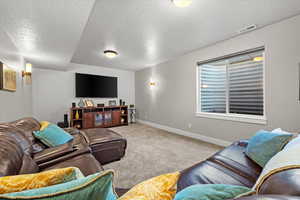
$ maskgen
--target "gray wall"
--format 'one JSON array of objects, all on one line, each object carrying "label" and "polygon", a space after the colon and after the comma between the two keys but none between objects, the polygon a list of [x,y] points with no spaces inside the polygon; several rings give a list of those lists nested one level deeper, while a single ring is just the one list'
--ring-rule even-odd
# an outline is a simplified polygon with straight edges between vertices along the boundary
[{"label": "gray wall", "polygon": [[32,115],[32,105],[31,100],[32,94],[31,85],[26,85],[23,81],[21,76],[21,72],[24,68],[24,59],[19,55],[11,52],[18,52],[16,48],[4,31],[0,27],[0,61],[13,68],[17,71],[17,92],[0,91],[0,122],[5,122]]},{"label": "gray wall", "polygon": [[[72,102],[78,103],[79,99],[75,97],[75,72],[101,75],[108,76],[113,76],[118,77],[118,94],[119,98],[123,99],[127,104],[134,104],[135,99],[134,86],[134,71],[129,71],[114,69],[93,66],[81,65],[76,65],[76,68],[69,71],[61,71],[41,69],[34,69],[33,74],[33,114],[37,119],[42,120],[46,120],[55,123],[59,121],[63,121],[63,116],[65,113],[69,113],[69,109],[71,106]],[[108,106],[108,100],[112,99],[99,99],[101,98],[92,100],[96,103],[104,103]]]},{"label": "gray wall", "polygon": [[[300,44],[300,15],[292,18],[234,38],[221,42],[209,47],[198,50],[162,64],[136,72],[136,103],[138,111],[138,118],[144,120],[184,130],[195,133],[228,141],[233,141],[242,138],[247,138],[255,133],[258,129],[268,129],[280,127],[292,131],[300,131],[300,105],[298,100],[299,90],[299,82]],[[258,47],[264,45],[266,48],[266,101],[267,125],[261,125],[230,121],[213,119],[195,117],[196,107],[196,62],[229,54],[252,48]],[[152,77],[156,82],[156,86],[151,89],[149,86],[149,81]],[[189,123],[193,124],[191,128],[187,127]]]}]

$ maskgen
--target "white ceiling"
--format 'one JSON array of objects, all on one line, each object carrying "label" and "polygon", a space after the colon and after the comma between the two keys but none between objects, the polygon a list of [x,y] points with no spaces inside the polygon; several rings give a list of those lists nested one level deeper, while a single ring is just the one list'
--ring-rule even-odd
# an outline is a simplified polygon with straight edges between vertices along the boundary
[{"label": "white ceiling", "polygon": [[[154,65],[174,58],[191,51],[231,37],[236,34],[236,31],[250,24],[255,24],[261,27],[295,15],[300,14],[300,0],[193,0],[192,6],[185,8],[178,8],[173,5],[170,0],[25,0],[0,0],[0,26],[11,39],[21,54],[28,60],[40,67],[62,69],[66,69],[74,63],[135,70]],[[111,49],[119,51],[119,56],[113,59],[107,59],[102,52],[107,49]]]},{"label": "white ceiling", "polygon": [[0,0],[0,27],[4,29],[11,39],[19,51],[27,60],[40,67],[53,68],[61,69],[66,67],[69,63],[77,46],[84,28],[94,4],[95,0]]}]

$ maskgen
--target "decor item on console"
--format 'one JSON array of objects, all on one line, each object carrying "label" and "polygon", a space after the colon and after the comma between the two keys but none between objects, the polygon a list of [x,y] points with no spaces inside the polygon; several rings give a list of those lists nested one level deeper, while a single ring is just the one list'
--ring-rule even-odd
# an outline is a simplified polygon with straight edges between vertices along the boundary
[{"label": "decor item on console", "polygon": [[123,105],[122,100],[121,98],[119,101],[119,105],[122,106]]},{"label": "decor item on console", "polygon": [[94,102],[92,100],[88,100],[88,99],[84,101],[86,107],[94,107]]},{"label": "decor item on console", "polygon": [[125,121],[125,119],[123,118],[121,118],[121,123],[122,125]]},{"label": "decor item on console", "polygon": [[78,104],[79,107],[82,108],[86,105],[85,104],[83,100],[84,99],[80,99],[79,103]]},{"label": "decor item on console", "polygon": [[64,114],[64,126],[65,128],[69,127],[69,125],[68,114],[66,114],[68,113]]},{"label": "decor item on console", "polygon": [[76,107],[76,103],[74,101],[72,104],[72,108],[75,108]]},{"label": "decor item on console", "polygon": [[116,106],[117,102],[116,104],[116,100],[109,100],[109,106]]},{"label": "decor item on console", "polygon": [[104,118],[102,114],[100,113],[96,113],[95,116],[95,126],[97,127],[98,126],[102,126],[104,122],[103,119]]},{"label": "decor item on console", "polygon": [[128,110],[129,111],[130,121],[128,122],[132,123],[135,123],[136,121],[136,109],[135,109],[133,104],[131,104]]},{"label": "decor item on console", "polygon": [[103,103],[99,104],[97,104],[97,107],[104,107],[106,105]]},{"label": "decor item on console", "polygon": [[1,62],[0,63],[0,88],[1,90],[14,91],[12,92],[16,91],[16,71],[14,69],[10,68]]},{"label": "decor item on console", "polygon": [[79,115],[79,111],[77,110],[75,115],[75,119],[78,120],[79,120],[80,116]]}]

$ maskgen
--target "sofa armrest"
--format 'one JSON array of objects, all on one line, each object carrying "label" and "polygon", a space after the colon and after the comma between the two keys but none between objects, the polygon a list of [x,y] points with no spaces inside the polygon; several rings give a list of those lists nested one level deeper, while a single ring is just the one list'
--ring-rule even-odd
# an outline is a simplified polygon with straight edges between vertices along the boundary
[{"label": "sofa armrest", "polygon": [[295,196],[279,195],[250,195],[252,196],[248,196],[234,199],[235,200],[300,200],[300,196]]},{"label": "sofa armrest", "polygon": [[73,153],[77,151],[81,148],[86,148],[84,147],[74,146],[69,143],[55,147],[49,148],[48,148],[38,153],[34,154],[33,158],[36,163],[39,164],[47,162],[51,160],[56,159],[60,157],[68,154]]},{"label": "sofa armrest", "polygon": [[91,153],[91,151],[90,147],[86,146],[82,146],[78,147],[73,147],[75,150],[66,154],[64,154],[55,158],[51,159],[48,160],[44,162],[38,163],[39,168],[41,168],[41,169],[49,167],[56,164],[60,162],[62,162],[75,157],[83,154],[90,153]]}]

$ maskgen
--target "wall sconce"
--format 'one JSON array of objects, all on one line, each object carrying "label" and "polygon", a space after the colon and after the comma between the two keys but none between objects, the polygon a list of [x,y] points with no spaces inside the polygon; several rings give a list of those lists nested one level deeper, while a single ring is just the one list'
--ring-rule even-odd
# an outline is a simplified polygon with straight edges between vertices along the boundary
[{"label": "wall sconce", "polygon": [[31,84],[32,66],[32,64],[30,63],[26,63],[25,68],[26,69],[22,71],[22,78],[25,78],[25,82],[28,84]]}]

